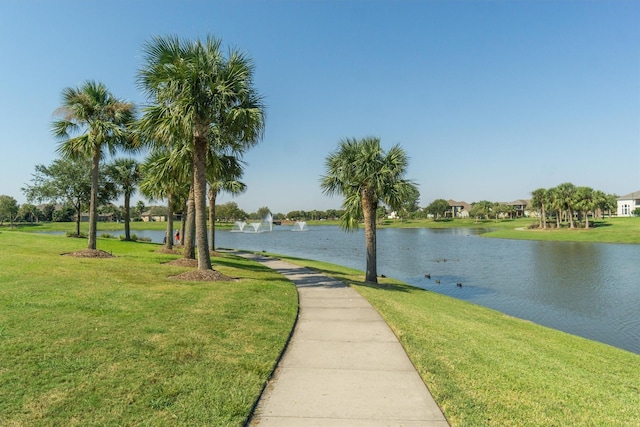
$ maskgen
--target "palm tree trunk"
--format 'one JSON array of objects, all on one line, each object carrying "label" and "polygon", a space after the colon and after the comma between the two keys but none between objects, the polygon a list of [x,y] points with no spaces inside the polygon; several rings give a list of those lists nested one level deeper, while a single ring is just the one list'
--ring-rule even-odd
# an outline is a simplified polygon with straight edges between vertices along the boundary
[{"label": "palm tree trunk", "polygon": [[215,207],[217,192],[212,188],[209,189],[209,220],[210,242],[209,247],[211,251],[215,251]]},{"label": "palm tree trunk", "polygon": [[573,211],[570,207],[568,210],[569,221],[570,223],[570,228],[573,229],[575,228],[573,217]]},{"label": "palm tree trunk", "polygon": [[76,237],[80,237],[80,232],[81,212],[82,204],[78,197],[74,203],[74,207],[76,211]]},{"label": "palm tree trunk", "polygon": [[91,185],[91,191],[89,215],[89,232],[88,249],[92,249],[95,250],[97,245],[97,197],[99,173],[99,168],[100,150],[95,149],[92,156]]},{"label": "palm tree trunk", "polygon": [[585,218],[585,229],[588,229],[589,228],[589,224],[588,211],[586,211],[584,212]]},{"label": "palm tree trunk", "polygon": [[167,193],[167,200],[168,198],[167,207],[168,217],[166,234],[165,241],[165,248],[170,251],[173,247],[173,203],[172,196],[170,190]]},{"label": "palm tree trunk", "polygon": [[375,215],[377,207],[375,203],[371,200],[370,191],[366,189],[362,189],[362,204],[363,208],[365,232],[366,250],[366,272],[365,281],[372,283],[377,283],[377,272],[376,219]]},{"label": "palm tree trunk", "polygon": [[195,211],[193,191],[193,183],[190,189],[189,196],[187,200],[187,212],[186,219],[182,233],[182,243],[184,247],[183,253],[183,257],[189,259],[195,259],[195,246],[194,242],[195,238]]},{"label": "palm tree trunk", "polygon": [[544,207],[541,207],[540,211],[539,228],[543,228],[543,217]]},{"label": "palm tree trunk", "polygon": [[547,228],[546,217],[546,210],[544,204],[542,206],[542,214],[541,212],[542,218],[542,228],[545,229]]},{"label": "palm tree trunk", "polygon": [[195,211],[196,241],[198,254],[198,270],[208,270],[212,269],[209,251],[207,235],[206,200],[206,187],[207,183],[206,176],[206,167],[207,141],[204,133],[194,136],[193,166],[194,174],[194,193]]},{"label": "palm tree trunk", "polygon": [[124,195],[124,220],[125,234],[125,238],[126,242],[131,240],[130,233],[130,199],[131,193],[127,191],[126,191]]}]

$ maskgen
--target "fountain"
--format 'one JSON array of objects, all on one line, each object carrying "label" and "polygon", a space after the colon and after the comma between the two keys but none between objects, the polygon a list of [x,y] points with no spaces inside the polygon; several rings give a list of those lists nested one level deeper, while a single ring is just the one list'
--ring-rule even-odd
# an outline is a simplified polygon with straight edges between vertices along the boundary
[{"label": "fountain", "polygon": [[292,227],[292,231],[308,231],[307,223],[304,221],[296,221],[293,228]]},{"label": "fountain", "polygon": [[236,221],[234,224],[234,226],[231,231],[232,232],[244,232],[244,229],[246,225],[246,222],[244,221]]},{"label": "fountain", "polygon": [[249,223],[250,227],[246,227],[247,223],[242,221],[235,222],[234,228],[230,231],[234,232],[255,233],[269,232],[273,230],[273,219],[270,213],[260,222]]}]

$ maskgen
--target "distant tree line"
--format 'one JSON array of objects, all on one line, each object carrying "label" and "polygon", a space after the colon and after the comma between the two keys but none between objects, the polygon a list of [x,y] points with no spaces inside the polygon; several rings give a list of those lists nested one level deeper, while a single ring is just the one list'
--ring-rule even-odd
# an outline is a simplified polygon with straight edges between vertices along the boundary
[{"label": "distant tree line", "polygon": [[[30,200],[53,200],[56,204],[35,205],[28,203],[5,209],[6,214],[0,220],[23,222],[54,221],[76,221],[79,213],[87,210],[90,193],[89,170],[86,162],[57,159],[49,166],[37,165],[32,184],[22,189]],[[578,187],[570,183],[565,183],[549,189],[540,188],[533,191],[528,210],[539,218],[539,228],[559,227],[566,223],[569,227],[581,225],[589,228],[588,219],[609,214],[616,209],[616,196],[586,187]],[[231,222],[245,220],[261,220],[271,213],[274,220],[310,221],[319,220],[338,220],[344,213],[344,209],[314,210],[295,210],[285,213],[272,213],[268,207],[262,207],[254,212],[247,212],[232,201],[216,206],[216,222]],[[123,194],[122,182],[114,178],[113,167],[122,160],[104,166],[104,176],[98,193],[103,203],[97,208],[100,215],[109,214],[113,220],[123,221],[127,210],[122,206],[115,205],[109,202]],[[451,207],[445,199],[436,199],[423,209],[419,207],[415,198],[411,198],[396,215],[400,218],[409,219],[432,218],[436,221],[453,217]],[[504,203],[482,200],[471,204],[471,209],[468,213],[471,218],[489,220],[512,218],[516,215],[515,207]],[[142,221],[141,216],[148,208],[141,200],[130,210],[131,220]],[[382,204],[378,208],[377,217],[382,220],[392,213]],[[167,208],[156,207],[158,215],[167,215]],[[134,195],[136,187],[132,185],[127,190]],[[175,212],[182,212],[181,207],[175,207]],[[633,214],[640,215],[640,211]]]}]

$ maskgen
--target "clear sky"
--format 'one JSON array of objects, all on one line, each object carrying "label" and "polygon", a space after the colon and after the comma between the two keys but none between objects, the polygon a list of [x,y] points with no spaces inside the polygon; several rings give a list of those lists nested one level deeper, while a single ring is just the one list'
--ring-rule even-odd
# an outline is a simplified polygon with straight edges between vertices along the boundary
[{"label": "clear sky", "polygon": [[342,199],[325,197],[318,186],[327,155],[336,149],[340,138],[379,136],[385,149],[399,143],[411,158],[407,177],[419,184],[422,207],[436,199],[508,201],[530,197],[531,190],[570,182],[621,195],[640,189],[640,2],[636,1],[245,1],[177,1],[1,0],[0,5],[0,193],[27,202],[20,189],[29,183],[36,164],[50,164],[56,157],[57,142],[51,135],[52,112],[59,106],[62,88],[79,85],[89,79],[103,82],[115,96],[140,104],[146,101],[134,82],[141,62],[142,45],[156,35],[172,35],[193,39],[213,35],[249,54],[256,66],[256,86],[264,96],[268,108],[264,140],[244,156],[248,164],[243,180],[249,189],[240,197],[221,196],[219,203],[234,201],[248,213],[265,206],[275,213],[302,210],[340,208]]}]

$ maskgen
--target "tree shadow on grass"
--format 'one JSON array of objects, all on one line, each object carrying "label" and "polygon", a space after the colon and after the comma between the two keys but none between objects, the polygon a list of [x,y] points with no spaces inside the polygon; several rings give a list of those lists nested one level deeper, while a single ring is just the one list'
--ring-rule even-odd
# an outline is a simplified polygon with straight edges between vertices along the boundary
[{"label": "tree shadow on grass", "polygon": [[610,222],[602,221],[593,221],[595,222],[590,222],[589,226],[592,228],[610,227],[612,225]]}]

